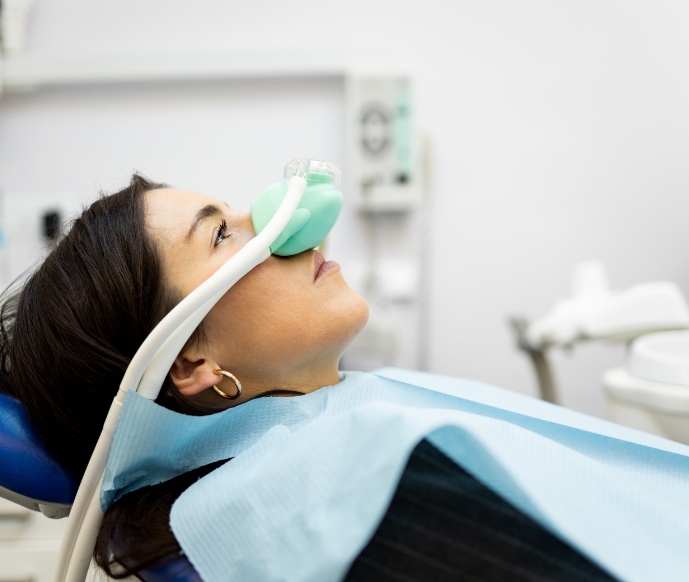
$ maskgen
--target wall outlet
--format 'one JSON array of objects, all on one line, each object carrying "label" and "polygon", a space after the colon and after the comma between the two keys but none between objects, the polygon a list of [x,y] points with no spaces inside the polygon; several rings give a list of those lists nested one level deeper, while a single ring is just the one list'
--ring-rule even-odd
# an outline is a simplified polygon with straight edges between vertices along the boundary
[{"label": "wall outlet", "polygon": [[0,283],[3,288],[20,276],[26,273],[43,260],[49,248],[51,233],[58,234],[55,229],[64,230],[72,219],[81,212],[81,201],[77,195],[61,192],[2,192],[0,204],[0,222],[2,233],[2,246],[0,246]]}]

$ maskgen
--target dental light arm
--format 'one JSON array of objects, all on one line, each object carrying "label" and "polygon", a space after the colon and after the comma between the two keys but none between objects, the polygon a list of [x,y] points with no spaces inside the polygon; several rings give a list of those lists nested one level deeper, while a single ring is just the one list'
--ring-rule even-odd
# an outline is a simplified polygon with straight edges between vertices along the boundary
[{"label": "dental light arm", "polygon": [[567,348],[584,341],[597,340],[612,342],[627,342],[641,335],[664,330],[683,329],[689,327],[689,306],[678,286],[671,282],[654,282],[639,284],[620,290],[610,289],[605,265],[597,261],[586,261],[575,266],[574,273],[574,283],[572,297],[557,302],[547,315],[531,323],[522,318],[513,318],[511,322],[516,335],[518,347],[529,356],[535,368],[541,399],[558,404],[558,397],[552,370],[548,358],[548,350],[555,347]]},{"label": "dental light arm", "polygon": [[[339,170],[330,164],[306,159],[296,159],[284,169],[289,183],[276,183],[266,190],[252,206],[252,218],[257,235],[252,239],[224,265],[169,312],[145,340],[128,366],[78,490],[63,537],[54,580],[58,582],[84,582],[98,531],[103,518],[100,502],[100,489],[115,428],[127,392],[133,390],[149,399],[155,399],[171,366],[189,337],[220,298],[244,275],[269,257],[271,253],[290,255],[316,247],[329,232],[337,219],[342,205],[342,196],[331,184],[339,182]],[[316,183],[309,196],[303,196],[311,180]],[[302,197],[306,199],[307,208],[299,208]]]}]

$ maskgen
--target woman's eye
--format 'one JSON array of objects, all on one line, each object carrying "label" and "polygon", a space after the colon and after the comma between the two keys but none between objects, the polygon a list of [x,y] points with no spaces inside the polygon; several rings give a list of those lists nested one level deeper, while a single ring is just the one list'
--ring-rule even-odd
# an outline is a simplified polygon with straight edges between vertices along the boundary
[{"label": "woman's eye", "polygon": [[225,220],[223,219],[217,230],[215,241],[214,245],[217,246],[221,242],[228,237],[227,230],[227,225]]}]

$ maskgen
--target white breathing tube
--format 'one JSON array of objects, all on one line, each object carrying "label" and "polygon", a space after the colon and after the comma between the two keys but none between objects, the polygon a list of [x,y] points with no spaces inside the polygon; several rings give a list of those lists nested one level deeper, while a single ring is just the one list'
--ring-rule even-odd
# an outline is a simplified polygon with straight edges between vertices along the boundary
[{"label": "white breathing tube", "polygon": [[100,504],[100,489],[116,424],[127,392],[133,390],[152,401],[156,398],[174,361],[188,339],[217,301],[243,276],[270,256],[270,247],[287,225],[298,206],[307,184],[306,175],[310,160],[302,159],[295,174],[290,180],[286,195],[275,215],[261,232],[252,239],[213,275],[193,291],[165,316],[141,345],[129,365],[105,421],[103,429],[80,484],[62,539],[54,581],[59,582],[83,582],[86,576],[103,516]]}]

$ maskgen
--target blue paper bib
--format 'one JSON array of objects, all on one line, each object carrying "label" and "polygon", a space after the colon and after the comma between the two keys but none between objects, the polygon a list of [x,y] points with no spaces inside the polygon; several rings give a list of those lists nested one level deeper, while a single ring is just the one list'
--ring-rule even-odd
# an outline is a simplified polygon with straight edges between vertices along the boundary
[{"label": "blue paper bib", "polygon": [[261,398],[210,417],[190,417],[168,411],[134,394],[128,395],[116,430],[101,495],[104,508],[125,492],[164,480],[219,459],[235,457],[184,492],[172,508],[171,527],[188,558],[206,582],[241,580],[319,582],[341,580],[382,519],[412,449],[424,437],[503,497],[616,576],[625,580],[680,580],[689,570],[689,447],[476,382],[397,370],[384,370],[386,377],[349,372],[342,383],[296,398]]}]

